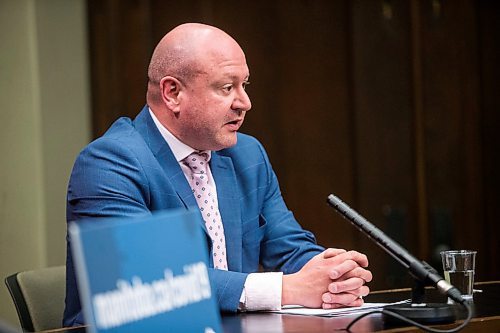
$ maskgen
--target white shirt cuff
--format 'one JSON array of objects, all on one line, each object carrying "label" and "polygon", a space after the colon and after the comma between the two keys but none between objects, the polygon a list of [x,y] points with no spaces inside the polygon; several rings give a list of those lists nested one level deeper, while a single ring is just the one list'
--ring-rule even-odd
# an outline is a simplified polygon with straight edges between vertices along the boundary
[{"label": "white shirt cuff", "polygon": [[240,298],[240,310],[246,311],[269,310],[281,310],[282,284],[282,280],[283,272],[267,272],[265,273],[252,273],[247,276],[242,294]]}]

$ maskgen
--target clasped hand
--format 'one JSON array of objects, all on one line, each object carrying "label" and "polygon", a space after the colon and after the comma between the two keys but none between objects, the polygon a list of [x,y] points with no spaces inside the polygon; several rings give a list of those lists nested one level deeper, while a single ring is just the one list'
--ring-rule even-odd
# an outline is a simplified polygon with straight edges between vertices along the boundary
[{"label": "clasped hand", "polygon": [[341,249],[329,248],[314,257],[296,273],[283,276],[282,305],[296,304],[308,307],[330,309],[349,306],[360,306],[364,303],[362,297],[368,295],[369,289],[365,284],[372,280],[372,274],[369,270],[365,269],[368,265],[368,259],[365,255],[356,251],[348,251]]}]

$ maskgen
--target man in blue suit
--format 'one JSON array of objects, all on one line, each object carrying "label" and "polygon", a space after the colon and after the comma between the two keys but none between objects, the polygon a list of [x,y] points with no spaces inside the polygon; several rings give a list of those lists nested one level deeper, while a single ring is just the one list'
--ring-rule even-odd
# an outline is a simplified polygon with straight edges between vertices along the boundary
[{"label": "man in blue suit", "polygon": [[[67,204],[67,220],[72,221],[87,218],[140,216],[161,210],[197,206],[205,222],[203,226],[207,236],[207,250],[211,255],[209,274],[219,306],[222,311],[277,309],[286,304],[299,304],[304,306],[330,308],[361,305],[369,290],[365,283],[372,279],[366,256],[358,252],[339,249],[325,249],[317,245],[312,234],[300,227],[284,203],[276,177],[263,147],[255,138],[237,132],[252,104],[244,88],[248,83],[249,73],[244,53],[234,39],[217,28],[201,24],[182,24],[166,34],[153,53],[148,72],[147,104],[134,120],[123,118],[116,121],[104,135],[86,147],[77,158],[69,182]],[[64,316],[64,326],[84,325],[68,239],[66,306]],[[200,191],[206,188],[212,204],[206,205],[197,191],[190,159],[197,160],[204,168],[207,161],[208,167],[200,176],[207,181]],[[214,221],[204,209],[213,209]]]}]

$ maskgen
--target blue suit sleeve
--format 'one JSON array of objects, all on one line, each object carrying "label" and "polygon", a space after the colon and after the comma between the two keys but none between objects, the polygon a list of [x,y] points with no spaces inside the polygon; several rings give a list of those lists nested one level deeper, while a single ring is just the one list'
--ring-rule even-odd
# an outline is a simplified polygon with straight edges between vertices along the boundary
[{"label": "blue suit sleeve", "polygon": [[210,268],[209,271],[209,277],[212,284],[212,289],[215,295],[218,304],[221,311],[226,312],[235,312],[238,310],[239,302],[246,279],[248,275],[247,273],[234,272],[230,271],[226,271]]}]

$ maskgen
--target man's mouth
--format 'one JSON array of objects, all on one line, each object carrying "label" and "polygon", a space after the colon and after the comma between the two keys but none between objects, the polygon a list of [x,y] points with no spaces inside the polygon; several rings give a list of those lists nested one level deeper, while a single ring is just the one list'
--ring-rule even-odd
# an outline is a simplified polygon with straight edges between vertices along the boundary
[{"label": "man's mouth", "polygon": [[227,126],[232,130],[238,130],[241,125],[243,121],[243,119],[237,119],[230,121],[224,124]]}]

